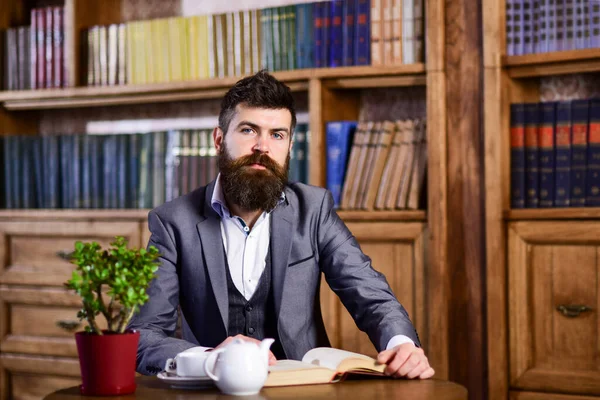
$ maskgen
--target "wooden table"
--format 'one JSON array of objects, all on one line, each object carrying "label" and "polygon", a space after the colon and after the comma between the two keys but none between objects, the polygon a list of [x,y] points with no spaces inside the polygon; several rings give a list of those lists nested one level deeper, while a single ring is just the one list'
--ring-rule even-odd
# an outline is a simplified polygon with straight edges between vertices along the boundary
[{"label": "wooden table", "polygon": [[454,400],[467,400],[467,389],[455,383],[435,379],[419,381],[409,380],[375,379],[348,381],[332,384],[263,388],[259,394],[251,396],[231,396],[222,394],[216,387],[190,390],[173,389],[157,378],[144,376],[136,378],[138,386],[135,394],[116,397],[86,397],[81,395],[78,386],[57,391],[45,397],[45,400],[107,399],[115,400],[124,399],[147,399],[176,400],[205,399],[222,400],[227,399],[250,400],[283,399],[306,399],[341,400],[362,399],[401,400],[411,399]]}]

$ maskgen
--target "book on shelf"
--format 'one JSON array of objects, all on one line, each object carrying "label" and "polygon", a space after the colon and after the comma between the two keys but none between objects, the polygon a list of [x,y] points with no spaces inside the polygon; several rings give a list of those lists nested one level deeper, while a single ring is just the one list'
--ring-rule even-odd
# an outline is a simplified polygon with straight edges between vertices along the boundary
[{"label": "book on shelf", "polygon": [[525,166],[526,184],[526,207],[531,208],[537,208],[539,204],[539,156],[538,135],[539,113],[538,103],[525,103],[525,126],[524,130],[525,140],[525,154],[526,162]]},{"label": "book on shelf", "polygon": [[555,148],[554,143],[556,112],[556,102],[541,103],[540,125],[538,131],[539,155],[539,165],[540,169],[539,176],[539,207],[546,208],[554,206],[555,172],[554,168],[555,162],[554,150]]},{"label": "book on shelf", "polygon": [[600,206],[600,99],[593,99],[590,101],[589,122],[589,136],[587,161],[588,159],[587,172],[586,205],[595,207]]},{"label": "book on shelf", "polygon": [[379,364],[374,358],[361,354],[334,348],[321,347],[309,350],[303,357],[302,361],[294,360],[280,360],[269,368],[269,374],[264,386],[269,387],[301,385],[320,384],[332,383],[342,381],[350,376],[375,376],[384,377],[385,364]]}]

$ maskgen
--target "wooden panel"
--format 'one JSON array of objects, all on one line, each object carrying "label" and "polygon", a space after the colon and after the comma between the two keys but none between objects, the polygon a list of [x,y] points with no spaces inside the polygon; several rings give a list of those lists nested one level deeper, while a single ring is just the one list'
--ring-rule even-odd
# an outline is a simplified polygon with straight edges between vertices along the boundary
[{"label": "wooden panel", "polygon": [[516,221],[521,220],[556,220],[560,219],[565,220],[574,220],[578,219],[593,220],[600,220],[600,208],[590,207],[588,208],[572,208],[528,209],[513,209],[505,211],[505,219]]},{"label": "wooden panel", "polygon": [[[62,329],[56,325],[56,321],[66,321],[77,320],[76,316],[80,307],[75,308],[55,307],[41,307],[32,305],[18,304],[10,304],[10,333],[14,335],[23,335],[57,337],[67,337],[71,338],[74,335]],[[35,320],[35,324],[30,323]]]},{"label": "wooden panel", "polygon": [[483,172],[480,167],[483,158],[482,111],[482,55],[479,16],[484,3],[468,0],[457,0],[445,2],[445,49],[446,97],[446,121],[450,138],[447,143],[448,173],[448,236],[452,241],[448,248],[448,266],[451,279],[449,321],[449,359],[451,363],[449,379],[467,387],[470,399],[485,399],[485,325],[483,320],[484,288],[484,277],[482,266],[485,262],[484,253],[484,206],[483,202],[484,182]]},{"label": "wooden panel", "polygon": [[78,358],[60,357],[37,357],[25,355],[7,354],[2,352],[0,359],[3,367],[11,373],[27,373],[48,375],[50,371],[53,375],[69,377],[80,377],[80,370]]},{"label": "wooden panel", "polygon": [[506,56],[503,60],[509,75],[514,78],[525,78],[556,75],[569,74],[600,71],[600,55],[597,49],[582,49],[575,50],[535,54],[530,54],[519,56]]},{"label": "wooden panel", "polygon": [[[505,184],[508,180],[508,164],[503,163],[507,161],[508,136],[502,133],[507,132],[508,116],[501,101],[501,96],[505,88],[502,84],[502,73],[499,69],[488,68],[484,69],[484,94],[485,98],[484,107],[485,154],[484,158],[485,164],[486,262],[487,341],[488,372],[488,399],[493,400],[506,400],[508,391],[508,379],[506,301],[506,243],[503,219],[503,211],[508,205],[509,191]],[[490,2],[491,7],[496,2]]]},{"label": "wooden panel", "polygon": [[510,394],[510,399],[513,400],[597,400],[598,397],[567,395],[560,394],[542,393],[529,392],[511,391]]},{"label": "wooden panel", "polygon": [[[482,24],[483,34],[483,64],[485,68],[499,68],[502,64],[502,56],[505,52],[505,24],[506,20],[505,11],[505,5],[504,1],[497,0],[493,1],[488,0],[482,8],[482,19],[486,22]],[[498,100],[498,96],[490,99],[493,100]]]},{"label": "wooden panel", "polygon": [[[421,336],[426,337],[425,307],[424,302],[424,262],[423,255],[424,249],[423,236],[424,224],[414,223],[405,224],[399,223],[349,223],[348,227],[359,241],[363,250],[372,260],[373,267],[385,275],[392,290],[401,303],[406,309]],[[339,324],[336,330],[337,336],[331,338],[334,346],[374,356],[378,353],[366,334],[358,330],[352,318],[335,295],[329,290],[329,308],[335,310],[334,320]],[[423,342],[425,348],[427,352],[427,343]]]},{"label": "wooden panel", "polygon": [[309,80],[309,124],[310,128],[309,147],[309,152],[311,159],[309,167],[309,183],[318,186],[325,186],[326,182],[326,177],[325,173],[326,169],[325,159],[326,149],[326,142],[324,139],[323,93],[322,82],[316,79]]},{"label": "wooden panel", "polygon": [[12,393],[12,398],[15,400],[41,400],[47,395],[57,390],[78,385],[81,383],[81,379],[77,378],[71,378],[59,377],[48,375],[35,375],[18,373],[11,375]]},{"label": "wooden panel", "polygon": [[116,235],[123,235],[128,239],[131,246],[140,246],[139,224],[134,222],[71,221],[51,221],[47,222],[35,221],[12,222],[0,222],[0,255],[4,256],[0,260],[0,282],[8,283],[62,286],[63,282],[70,276],[73,266],[68,262],[60,257],[59,252],[67,254],[73,251],[75,240],[90,241],[96,241],[103,245],[110,243]]},{"label": "wooden panel", "polygon": [[[520,222],[509,225],[509,307],[511,364],[510,369],[510,381],[513,388],[580,394],[600,394],[600,320],[597,315],[600,304],[600,288],[598,284],[600,276],[600,223],[590,222],[569,223],[565,222]],[[586,305],[591,309],[576,317],[567,317],[556,309],[561,305]]]},{"label": "wooden panel", "polygon": [[429,261],[427,289],[428,297],[428,325],[427,338],[423,340],[428,343],[430,364],[434,366],[437,378],[448,379],[449,375],[449,343],[448,339],[449,325],[449,273],[447,260],[448,226],[447,222],[448,214],[448,186],[447,182],[448,172],[446,109],[446,75],[442,72],[429,72],[427,78],[427,135],[428,157],[427,193],[428,201],[428,226],[431,243],[430,249],[428,253]]},{"label": "wooden panel", "polygon": [[427,72],[435,72],[445,71],[445,59],[444,55],[445,41],[445,8],[446,2],[442,0],[428,0],[424,2],[425,6],[425,16],[426,20],[425,29],[425,46],[427,65]]}]

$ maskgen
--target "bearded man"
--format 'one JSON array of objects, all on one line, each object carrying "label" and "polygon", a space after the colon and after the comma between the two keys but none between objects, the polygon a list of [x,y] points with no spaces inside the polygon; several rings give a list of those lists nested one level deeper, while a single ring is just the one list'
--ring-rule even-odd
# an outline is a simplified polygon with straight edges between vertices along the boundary
[{"label": "bearded man", "polygon": [[[356,240],[335,212],[331,195],[326,189],[286,181],[296,119],[293,97],[288,87],[263,70],[236,83],[222,100],[218,126],[212,131],[219,158],[219,176],[211,183],[149,212],[150,245],[156,246],[161,254],[159,270],[149,289],[149,300],[131,322],[129,328],[141,331],[136,370],[143,374],[156,374],[162,370],[167,359],[185,350],[206,351],[225,345],[235,336],[251,342],[274,337],[270,362],[283,358],[300,360],[309,349],[329,345],[320,310],[319,293],[322,273],[331,288],[340,298],[360,329],[368,334],[379,353],[377,361],[387,364],[386,374],[396,377],[427,379],[435,374],[420,346],[418,335],[405,310],[395,298],[384,276],[372,268],[370,258],[363,254]],[[182,338],[174,338],[179,309],[181,313]]]}]

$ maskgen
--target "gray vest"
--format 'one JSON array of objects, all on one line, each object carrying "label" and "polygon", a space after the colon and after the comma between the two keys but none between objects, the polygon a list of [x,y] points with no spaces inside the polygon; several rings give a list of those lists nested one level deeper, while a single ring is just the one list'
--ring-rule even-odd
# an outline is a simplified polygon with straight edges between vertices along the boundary
[{"label": "gray vest", "polygon": [[228,336],[233,336],[240,334],[260,340],[268,337],[276,340],[274,344],[271,346],[271,350],[278,359],[282,359],[286,358],[280,343],[277,333],[277,323],[274,309],[273,292],[271,289],[272,278],[271,277],[271,249],[270,246],[267,254],[265,268],[259,280],[256,290],[250,300],[246,300],[244,296],[237,289],[231,277],[229,268],[226,268],[229,306],[229,313]]}]

